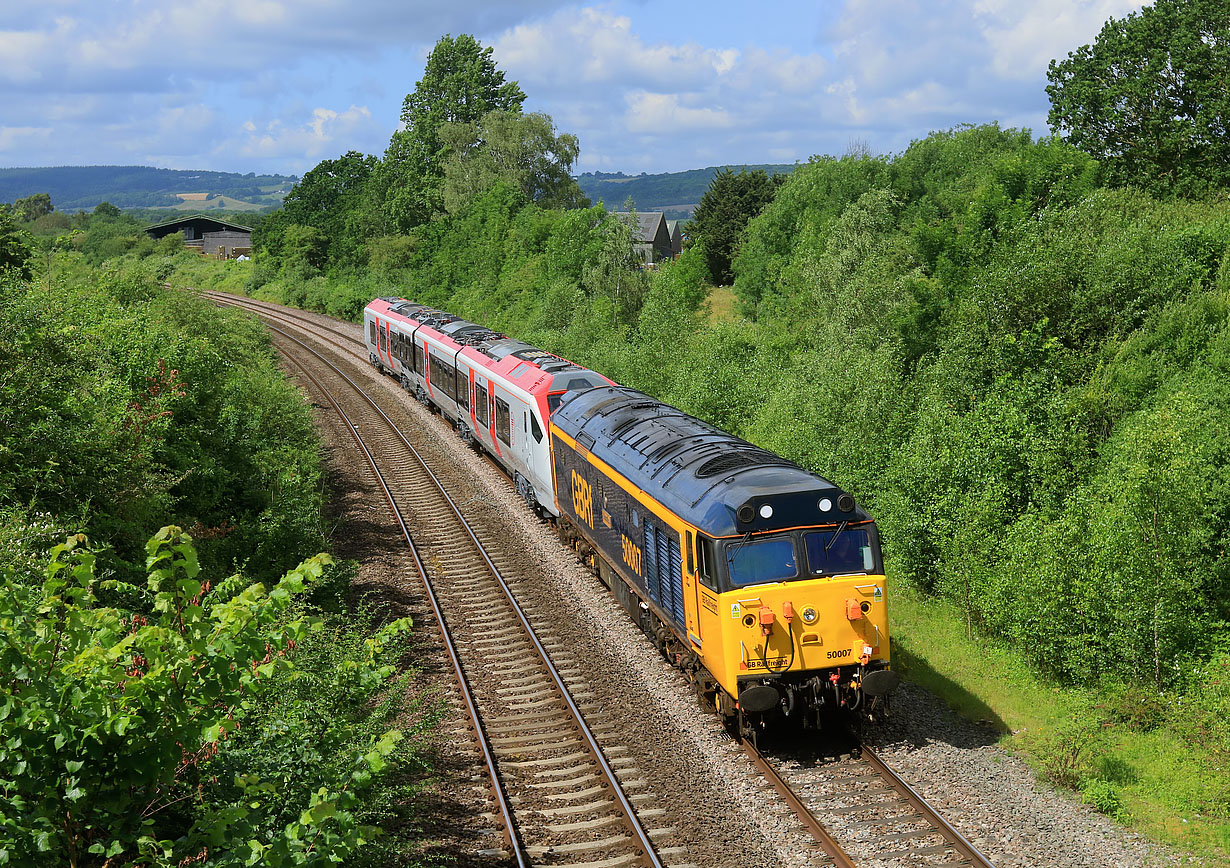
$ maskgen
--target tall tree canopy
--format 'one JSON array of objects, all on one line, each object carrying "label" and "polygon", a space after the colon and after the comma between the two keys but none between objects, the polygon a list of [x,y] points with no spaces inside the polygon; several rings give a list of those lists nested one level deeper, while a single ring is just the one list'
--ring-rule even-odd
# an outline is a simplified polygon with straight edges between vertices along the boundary
[{"label": "tall tree canopy", "polygon": [[505,110],[495,110],[486,114],[476,123],[449,123],[439,133],[445,150],[443,199],[446,211],[455,213],[476,196],[500,181],[520,190],[528,200],[547,208],[571,208],[589,205],[570,172],[580,150],[577,138],[569,133],[557,135],[551,117],[542,113],[521,114]]},{"label": "tall tree canopy", "polygon": [[1105,24],[1092,46],[1085,45],[1049,66],[1050,126],[1073,144],[1104,162],[1111,182],[1138,186],[1156,192],[1193,193],[1230,185],[1230,6],[1223,0],[1156,0],[1154,5]]},{"label": "tall tree canopy", "polygon": [[326,245],[328,262],[351,264],[358,259],[363,238],[354,226],[362,212],[365,187],[376,163],[376,158],[351,151],[334,160],[325,160],[306,173],[286,197],[280,210],[264,220],[257,228],[255,241],[258,246],[279,248],[272,251],[281,255],[280,246],[290,226],[312,227],[313,233],[296,232],[296,238],[313,238],[312,249]]},{"label": "tall tree canopy", "polygon": [[16,200],[13,205],[17,218],[24,222],[32,222],[38,218],[55,211],[48,192],[34,194]]},{"label": "tall tree canopy", "polygon": [[446,124],[475,124],[491,110],[519,113],[526,96],[516,82],[506,82],[504,73],[496,68],[490,47],[485,48],[471,35],[463,34],[455,38],[446,35],[439,40],[430,55],[422,78],[405,98],[401,115],[401,128],[393,134],[375,182],[388,229],[402,233],[425,222],[440,208],[443,179],[441,128]]},{"label": "tall tree canopy", "polygon": [[422,147],[429,159],[436,157],[440,150],[439,130],[446,123],[475,123],[490,111],[497,110],[519,113],[526,96],[516,82],[506,82],[504,73],[496,68],[490,47],[485,48],[471,35],[463,34],[455,39],[447,35],[439,40],[429,56],[423,77],[404,101],[401,116],[401,124]]},{"label": "tall tree canopy", "polygon": [[770,177],[764,170],[734,172],[726,167],[716,174],[694,212],[688,231],[693,240],[703,241],[708,268],[715,282],[726,286],[733,281],[732,262],[745,228],[750,220],[757,215],[771,202],[783,176]]}]

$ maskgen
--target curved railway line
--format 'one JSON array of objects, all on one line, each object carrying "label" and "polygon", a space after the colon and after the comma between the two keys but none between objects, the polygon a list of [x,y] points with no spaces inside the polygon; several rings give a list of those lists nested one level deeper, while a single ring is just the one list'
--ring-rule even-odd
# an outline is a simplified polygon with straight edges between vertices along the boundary
[{"label": "curved railway line", "polygon": [[[510,865],[544,864],[612,868],[623,865],[687,865],[688,848],[671,842],[673,828],[646,829],[644,824],[669,815],[662,805],[671,794],[653,794],[621,739],[628,737],[585,694],[582,664],[558,635],[535,633],[534,616],[518,604],[515,587],[534,581],[513,553],[483,547],[484,529],[472,525],[425,460],[373,397],[306,340],[322,343],[350,364],[369,365],[360,327],[350,324],[331,325],[280,306],[212,291],[204,295],[219,304],[242,307],[262,317],[275,335],[275,345],[343,420],[387,500],[411,552],[425,594],[436,617],[491,785],[493,812],[503,829]],[[768,758],[744,742],[750,761],[799,819],[820,848],[811,864],[908,866],[963,865],[990,868],[991,862],[863,744],[841,758],[822,760],[785,751]]]}]

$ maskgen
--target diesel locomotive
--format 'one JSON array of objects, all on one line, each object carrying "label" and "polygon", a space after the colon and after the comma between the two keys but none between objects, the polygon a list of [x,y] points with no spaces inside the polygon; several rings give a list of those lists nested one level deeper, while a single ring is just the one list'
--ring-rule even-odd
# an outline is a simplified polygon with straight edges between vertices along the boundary
[{"label": "diesel locomotive", "polygon": [[578,552],[673,665],[682,670],[706,704],[748,733],[782,717],[808,728],[852,713],[876,714],[899,681],[890,666],[886,581],[876,524],[850,494],[824,478],[652,398],[548,352],[423,305],[396,298],[380,298],[365,308],[364,328],[370,360],[452,423],[465,442],[489,454],[509,475],[527,504],[555,523],[561,537]]}]

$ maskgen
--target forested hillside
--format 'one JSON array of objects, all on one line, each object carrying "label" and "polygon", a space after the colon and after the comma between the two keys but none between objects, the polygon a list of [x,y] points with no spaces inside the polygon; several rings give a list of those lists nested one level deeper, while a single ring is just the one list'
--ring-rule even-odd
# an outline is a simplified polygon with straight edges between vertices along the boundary
[{"label": "forested hillside", "polygon": [[588,172],[578,176],[577,181],[583,193],[594,203],[603,202],[608,210],[621,210],[629,197],[638,211],[665,211],[668,219],[685,219],[689,217],[717,174],[724,168],[734,171],[763,171],[770,175],[787,174],[794,170],[794,164],[755,164],[705,168],[672,173],[629,175],[619,172],[614,173]]},{"label": "forested hillside", "polygon": [[[164,208],[180,206],[187,209],[250,207],[256,210],[275,206],[298,179],[293,176],[244,174],[204,171],[175,170],[138,166],[68,166],[39,168],[0,168],[0,202],[12,202],[38,193],[49,193],[54,207],[61,211],[92,210],[103,201],[121,208]],[[186,199],[177,194],[187,194],[192,198]]]}]

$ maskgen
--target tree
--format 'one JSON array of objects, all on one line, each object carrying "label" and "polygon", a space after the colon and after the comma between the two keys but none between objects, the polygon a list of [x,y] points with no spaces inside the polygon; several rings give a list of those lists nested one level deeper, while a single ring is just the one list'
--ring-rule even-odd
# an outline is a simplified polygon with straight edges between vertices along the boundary
[{"label": "tree", "polygon": [[630,199],[625,205],[625,211],[619,216],[607,215],[600,227],[602,241],[592,264],[584,269],[582,284],[591,296],[608,299],[614,326],[633,324],[638,316],[648,288],[648,282],[642,267],[644,262],[637,250],[637,216]]},{"label": "tree", "polygon": [[519,113],[526,96],[515,82],[507,82],[491,58],[492,48],[484,48],[473,36],[463,34],[455,39],[447,35],[441,38],[431,52],[422,78],[405,98],[401,115],[401,129],[394,133],[380,168],[373,180],[373,197],[385,215],[385,232],[404,233],[426,222],[441,207],[443,178],[440,130],[447,123],[475,124],[488,112],[495,110]]},{"label": "tree", "polygon": [[716,283],[727,286],[733,281],[732,262],[748,222],[757,215],[771,202],[783,176],[770,176],[763,170],[734,172],[727,167],[717,172],[697,207],[688,226],[689,235],[694,239],[703,241],[709,270]]},{"label": "tree", "polygon": [[524,114],[498,109],[487,113],[476,123],[448,123],[441,128],[440,139],[445,153],[443,198],[445,209],[454,214],[476,196],[501,181],[521,191],[527,199],[545,208],[566,208],[585,207],[589,204],[571,174],[572,167],[579,153],[578,139],[570,134],[555,135],[555,128],[550,116],[540,113]]},{"label": "tree", "polygon": [[28,223],[32,222],[40,217],[50,213],[54,210],[49,193],[43,192],[16,200],[13,206],[17,217],[20,221]]},{"label": "tree", "polygon": [[0,204],[0,273],[11,270],[23,279],[29,280],[31,276],[30,264],[32,252],[29,242],[29,236],[18,225],[7,205]]},{"label": "tree", "polygon": [[490,47],[483,48],[473,36],[464,33],[455,39],[447,35],[439,40],[430,55],[422,79],[416,82],[416,89],[405,97],[401,117],[402,126],[419,146],[429,168],[434,168],[441,149],[439,130],[445,123],[477,123],[488,111],[498,110],[519,113],[526,96],[516,82],[505,82],[504,73],[496,68]]},{"label": "tree", "polygon": [[[321,238],[327,247],[327,260],[331,263],[354,263],[360,258],[362,238],[353,228],[353,215],[359,211],[364,198],[365,188],[376,164],[376,158],[352,150],[334,160],[324,160],[306,174],[284,199],[280,219],[268,228],[274,231],[295,225],[316,229],[317,240],[310,245],[315,248]],[[262,241],[268,243],[268,233],[262,232]]]},{"label": "tree", "polygon": [[1230,7],[1222,0],[1156,0],[1154,5],[1107,22],[1092,45],[1082,46],[1062,61],[1052,61],[1048,69],[1051,127],[1075,145],[1105,163],[1112,183],[1137,186],[1151,191],[1189,193],[1230,185],[1230,91],[1225,70],[1230,69]]},{"label": "tree", "polygon": [[98,204],[93,212],[94,216],[110,219],[118,218],[121,214],[121,209],[108,202],[104,201]]}]

